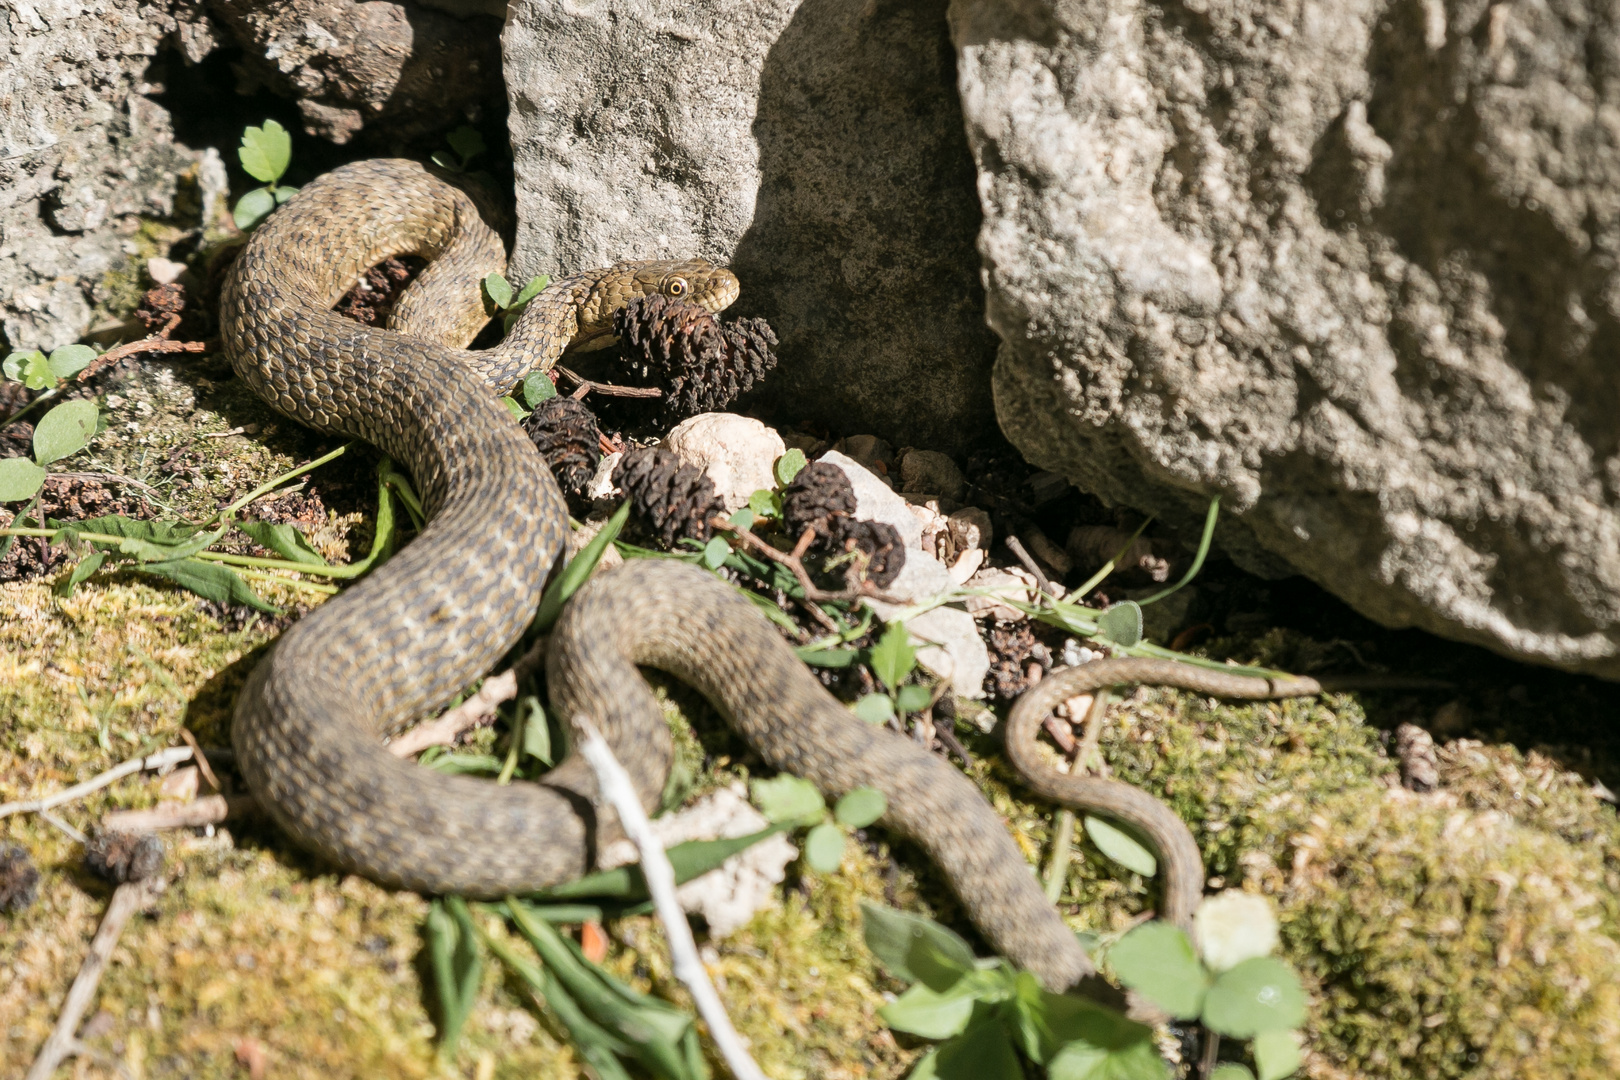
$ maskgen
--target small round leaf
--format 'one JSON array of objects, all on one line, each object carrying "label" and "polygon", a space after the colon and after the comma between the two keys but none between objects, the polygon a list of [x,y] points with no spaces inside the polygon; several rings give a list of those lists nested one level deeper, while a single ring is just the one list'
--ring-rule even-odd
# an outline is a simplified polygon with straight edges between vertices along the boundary
[{"label": "small round leaf", "polygon": [[501,273],[491,273],[484,278],[482,282],[485,294],[497,308],[504,309],[510,306],[513,296],[513,290],[507,279]]},{"label": "small round leaf", "polygon": [[525,377],[522,386],[522,392],[525,401],[531,409],[535,408],[543,401],[558,395],[555,386],[546,373],[535,371]]},{"label": "small round leaf", "polygon": [[1101,818],[1088,815],[1084,819],[1084,827],[1088,836],[1099,850],[1108,858],[1123,867],[1146,877],[1155,876],[1157,867],[1156,859],[1152,852],[1123,830]]},{"label": "small round leaf", "polygon": [[80,372],[94,360],[97,354],[92,347],[80,344],[70,344],[54,350],[50,355],[47,362],[50,372],[59,379],[65,379]]},{"label": "small round leaf", "polygon": [[878,820],[887,811],[887,802],[882,792],[870,787],[860,787],[852,790],[839,799],[834,809],[834,815],[837,821],[852,828],[863,828]]},{"label": "small round leaf", "polygon": [[845,845],[845,835],[839,827],[830,823],[823,823],[810,830],[805,839],[805,856],[810,867],[819,873],[833,873],[840,867]]},{"label": "small round leaf", "polygon": [[1261,1031],[1255,1038],[1252,1045],[1260,1080],[1282,1080],[1295,1072],[1302,1062],[1298,1033],[1290,1030]]},{"label": "small round leaf", "polygon": [[1133,601],[1128,600],[1110,607],[1098,617],[1097,623],[1102,636],[1115,644],[1125,647],[1133,646],[1141,642],[1143,631],[1142,612],[1140,606]]},{"label": "small round leaf", "polygon": [[867,723],[877,725],[885,724],[896,717],[893,703],[887,695],[880,693],[873,693],[864,696],[856,702],[853,708],[854,714]]},{"label": "small round leaf", "polygon": [[77,400],[59,405],[49,411],[39,422],[35,429],[33,441],[36,462],[42,466],[64,458],[82,449],[96,432],[98,411],[93,401]]},{"label": "small round leaf", "polygon": [[238,201],[233,211],[233,221],[240,230],[249,231],[258,225],[275,209],[276,203],[274,197],[268,189],[256,188],[246,193]]},{"label": "small round leaf", "polygon": [[26,458],[16,458],[0,459],[0,503],[22,501],[31,498],[40,488],[46,475],[45,470]]},{"label": "small round leaf", "polygon": [[1108,951],[1107,959],[1122,983],[1146,996],[1174,1017],[1181,1019],[1197,1018],[1202,1007],[1208,979],[1186,934],[1176,926],[1160,921],[1151,921],[1133,929]]},{"label": "small round leaf", "polygon": [[1211,1029],[1236,1038],[1252,1038],[1260,1032],[1298,1028],[1304,1021],[1306,1014],[1306,1000],[1297,975],[1287,964],[1274,957],[1259,957],[1241,963],[1219,976],[1207,994],[1202,1015],[1203,1022]]},{"label": "small round leaf", "polygon": [[932,693],[928,687],[917,685],[907,685],[899,688],[896,696],[899,709],[903,712],[911,713],[921,711],[929,707],[933,699]]},{"label": "small round leaf", "polygon": [[779,484],[785,486],[790,483],[807,463],[806,457],[802,451],[796,448],[791,448],[775,462],[774,472]]},{"label": "small round leaf", "polygon": [[819,791],[808,781],[785,773],[766,780],[751,781],[751,793],[754,801],[766,818],[775,824],[795,824],[823,818],[826,811],[825,802]]},{"label": "small round leaf", "polygon": [[703,562],[705,566],[712,570],[718,569],[725,561],[731,550],[730,546],[724,537],[716,536],[709,540],[703,551]]}]

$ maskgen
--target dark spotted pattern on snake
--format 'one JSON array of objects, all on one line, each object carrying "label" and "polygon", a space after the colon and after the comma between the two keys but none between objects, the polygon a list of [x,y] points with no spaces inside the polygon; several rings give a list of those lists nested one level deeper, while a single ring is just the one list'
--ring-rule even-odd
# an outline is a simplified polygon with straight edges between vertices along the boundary
[{"label": "dark spotted pattern on snake", "polygon": [[[244,776],[263,807],[299,844],[376,881],[426,892],[496,898],[556,884],[588,871],[594,850],[594,783],[576,756],[537,782],[505,786],[421,768],[388,754],[381,738],[442,705],[504,654],[525,629],[568,526],[562,498],[534,448],[497,398],[527,372],[550,369],[568,343],[605,344],[613,310],[640,292],[684,295],[719,311],[738,293],[731,274],[701,262],[627,263],[558,280],[534,299],[500,347],[479,353],[463,349],[485,320],[477,281],[505,264],[501,243],[465,193],[418,163],[381,159],[343,167],[309,184],[255,233],[233,267],[222,296],[222,340],[239,375],[279,412],[321,432],[367,440],[400,463],[414,479],[429,520],[418,537],[379,569],[292,626],[250,675],[237,704],[232,738]],[[645,805],[656,805],[672,756],[660,708],[635,665],[664,669],[698,688],[771,766],[805,777],[832,798],[861,785],[880,789],[889,801],[883,824],[914,839],[942,869],[972,919],[997,950],[1053,987],[1069,987],[1093,970],[1076,939],[1052,908],[1003,823],[973,784],[941,758],[899,734],[865,724],[823,690],[767,621],[728,585],[691,565],[637,559],[593,579],[566,607],[548,648],[548,682],[554,710],[592,718],[636,782]],[[1272,696],[1276,685],[1160,662],[1050,680],[1018,707],[1010,735],[1015,759],[1050,797],[1075,797],[1074,785],[1033,754],[1035,728],[1046,709],[1083,689],[1142,678],[1237,696]],[[1092,780],[1076,803],[1145,828],[1164,856],[1169,914],[1184,922],[1202,888],[1202,865],[1187,829],[1158,802],[1123,784]],[[360,326],[330,309],[369,266],[402,253],[432,260],[383,329]]]}]

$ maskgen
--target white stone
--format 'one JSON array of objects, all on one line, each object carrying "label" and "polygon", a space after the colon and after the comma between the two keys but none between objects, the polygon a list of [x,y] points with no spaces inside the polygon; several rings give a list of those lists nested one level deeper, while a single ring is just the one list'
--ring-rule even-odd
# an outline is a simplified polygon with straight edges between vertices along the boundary
[{"label": "white stone", "polygon": [[917,649],[917,661],[920,666],[949,681],[954,692],[963,697],[979,698],[984,696],[983,684],[990,665],[989,654],[972,615],[953,607],[938,607],[922,613],[906,623],[913,636],[934,643]]},{"label": "white stone", "polygon": [[1039,588],[1032,574],[1019,568],[992,568],[979,571],[966,581],[965,588],[991,591],[992,595],[978,595],[967,598],[965,605],[968,612],[977,618],[990,619],[999,622],[1015,622],[1028,618],[1025,613],[996,599],[1002,597],[1028,604],[1034,603]]},{"label": "white stone", "polygon": [[773,466],[786,451],[785,443],[775,430],[754,419],[728,413],[704,413],[690,418],[677,425],[664,440],[663,446],[706,472],[729,513],[746,505],[753,491],[775,487]]},{"label": "white stone", "polygon": [[623,456],[623,451],[603,456],[586,490],[586,496],[592,500],[603,499],[618,494],[619,490],[612,480],[613,471]]},{"label": "white stone", "polygon": [[[780,833],[757,843],[725,861],[720,867],[682,885],[677,894],[686,912],[704,915],[712,938],[722,938],[747,924],[756,912],[775,902],[775,887],[784,879],[786,866],[798,857],[797,848]],[[706,796],[684,810],[652,821],[653,832],[666,847],[689,841],[742,837],[765,829],[771,823],[747,801],[745,788],[739,783]],[[605,847],[598,864],[603,870],[637,861],[637,852],[631,841],[621,839]]]},{"label": "white stone", "polygon": [[163,285],[173,283],[187,270],[187,266],[183,263],[160,257],[152,257],[147,260],[147,274],[156,285]]}]

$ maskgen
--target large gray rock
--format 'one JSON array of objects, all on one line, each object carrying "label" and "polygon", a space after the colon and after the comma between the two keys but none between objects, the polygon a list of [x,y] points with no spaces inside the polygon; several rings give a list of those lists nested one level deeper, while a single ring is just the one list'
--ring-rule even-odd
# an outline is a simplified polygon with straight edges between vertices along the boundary
[{"label": "large gray rock", "polygon": [[143,74],[165,35],[178,29],[166,6],[151,7],[128,0],[14,2],[0,12],[0,328],[0,354],[15,348],[53,348],[76,341],[88,328],[96,302],[107,299],[116,273],[127,268],[138,217],[171,217],[179,174],[193,167],[195,156],[174,144],[166,112],[142,95]]},{"label": "large gray rock", "polygon": [[1222,543],[1256,569],[1297,568],[1386,625],[1410,625],[1564,668],[1620,678],[1620,41],[1612,3],[1223,0],[1154,4],[1130,0],[955,0],[950,11],[985,223],[980,236],[992,324],[1003,339],[993,383],[1002,428],[1031,459],[1108,498],[1193,524],[1212,493],[1224,496]]},{"label": "large gray rock", "polygon": [[766,385],[798,418],[824,421],[839,433],[876,432],[902,443],[959,449],[993,424],[988,387],[996,340],[986,327],[973,243],[979,220],[943,5],[925,0],[877,3],[860,0],[699,0],[681,5],[635,0],[582,5],[556,0],[515,0],[502,38],[517,178],[519,229],[514,268],[521,274],[578,270],[624,258],[696,255],[733,264],[745,286],[737,313],[766,316],[780,338],[781,364]]}]

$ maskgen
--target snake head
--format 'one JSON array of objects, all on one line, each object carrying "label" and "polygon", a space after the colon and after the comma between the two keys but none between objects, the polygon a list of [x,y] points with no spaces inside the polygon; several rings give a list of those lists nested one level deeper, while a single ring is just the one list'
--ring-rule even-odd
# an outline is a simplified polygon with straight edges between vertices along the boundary
[{"label": "snake head", "polygon": [[731,271],[700,259],[622,262],[586,276],[587,294],[579,309],[579,331],[569,348],[570,352],[594,351],[614,344],[613,315],[634,297],[657,294],[698,304],[712,313],[718,313],[735,301],[740,292],[740,283]]}]

